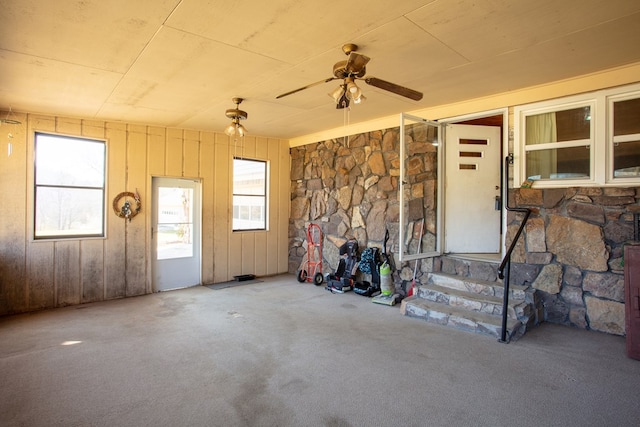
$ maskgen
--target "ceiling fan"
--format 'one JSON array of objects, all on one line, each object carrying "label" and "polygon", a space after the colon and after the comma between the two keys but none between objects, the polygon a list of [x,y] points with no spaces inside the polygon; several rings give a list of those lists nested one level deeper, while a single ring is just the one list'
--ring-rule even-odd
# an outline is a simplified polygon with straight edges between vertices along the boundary
[{"label": "ceiling fan", "polygon": [[278,99],[324,83],[339,79],[344,81],[341,85],[329,95],[333,97],[336,103],[336,109],[347,108],[352,100],[356,104],[365,99],[355,80],[363,80],[370,85],[417,101],[422,99],[423,93],[374,77],[365,77],[367,63],[371,60],[367,56],[357,53],[358,46],[349,42],[342,47],[343,52],[348,55],[348,59],[336,63],[333,67],[333,72],[334,76],[282,94],[275,98]]}]

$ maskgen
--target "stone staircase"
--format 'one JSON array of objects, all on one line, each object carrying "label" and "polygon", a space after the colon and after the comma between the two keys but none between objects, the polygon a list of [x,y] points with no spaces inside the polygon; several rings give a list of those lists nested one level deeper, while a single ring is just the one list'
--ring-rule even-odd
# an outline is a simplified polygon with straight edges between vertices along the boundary
[{"label": "stone staircase", "polygon": [[[416,295],[402,300],[401,312],[405,315],[423,319],[428,322],[492,336],[499,338],[501,334],[504,289],[501,281],[490,281],[441,273],[429,273],[427,284],[418,287]],[[511,284],[508,309],[507,332],[507,341],[515,340],[522,336],[528,328],[538,323],[538,312],[534,291],[530,287]]]}]

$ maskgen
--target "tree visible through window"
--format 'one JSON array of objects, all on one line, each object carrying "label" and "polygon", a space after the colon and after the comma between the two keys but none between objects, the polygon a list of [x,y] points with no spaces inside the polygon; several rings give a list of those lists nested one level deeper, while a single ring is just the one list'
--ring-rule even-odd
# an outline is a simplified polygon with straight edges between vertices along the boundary
[{"label": "tree visible through window", "polygon": [[232,228],[234,231],[251,230],[266,230],[266,215],[267,197],[266,193],[267,181],[267,164],[263,161],[235,158],[233,165],[233,221]]},{"label": "tree visible through window", "polygon": [[35,133],[35,144],[34,238],[59,238],[104,237],[105,181],[105,164],[106,150],[104,141],[47,134]]}]

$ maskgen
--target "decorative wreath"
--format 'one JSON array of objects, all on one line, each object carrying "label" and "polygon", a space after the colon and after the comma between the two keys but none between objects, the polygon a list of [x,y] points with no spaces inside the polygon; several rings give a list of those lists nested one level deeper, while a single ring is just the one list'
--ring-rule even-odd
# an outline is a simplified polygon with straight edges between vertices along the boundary
[{"label": "decorative wreath", "polygon": [[[136,193],[128,192],[122,192],[117,195],[114,199],[112,205],[114,212],[119,217],[128,219],[129,221],[139,213],[141,209],[141,203],[140,196],[136,190]],[[135,203],[135,207],[133,210],[129,198],[133,198]],[[122,198],[125,198],[125,200],[121,207],[119,203]]]}]

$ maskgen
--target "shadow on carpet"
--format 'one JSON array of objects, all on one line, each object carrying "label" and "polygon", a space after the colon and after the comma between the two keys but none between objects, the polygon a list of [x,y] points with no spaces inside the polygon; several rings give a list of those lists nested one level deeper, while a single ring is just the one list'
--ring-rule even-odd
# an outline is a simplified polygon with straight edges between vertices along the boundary
[{"label": "shadow on carpet", "polygon": [[263,281],[258,279],[253,279],[255,280],[236,281],[236,280],[232,281],[213,284],[209,285],[205,285],[205,288],[206,287],[213,290],[217,290],[229,288],[239,286],[250,284],[260,283]]}]

